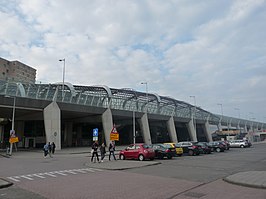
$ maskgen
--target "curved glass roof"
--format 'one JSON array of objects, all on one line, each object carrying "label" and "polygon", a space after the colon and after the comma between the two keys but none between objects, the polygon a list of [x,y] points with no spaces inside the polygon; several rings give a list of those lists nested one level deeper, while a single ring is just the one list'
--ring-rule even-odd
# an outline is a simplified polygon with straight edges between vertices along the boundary
[{"label": "curved glass roof", "polygon": [[[123,89],[111,88],[103,85],[89,86],[73,85],[69,83],[64,83],[64,87],[61,82],[53,84],[19,84],[0,80],[0,94],[2,95],[19,96],[29,98],[37,99],[67,103],[91,106],[101,107],[121,110],[141,112],[147,112],[150,114],[154,114],[177,117],[179,118],[190,119],[193,114],[197,120],[209,121],[212,124],[218,124],[221,119],[221,124],[231,124],[235,126],[240,125],[242,126],[247,125],[262,125],[262,123],[236,118],[226,116],[222,116],[214,114],[185,102],[169,97],[151,93],[147,93],[136,91],[132,89],[124,88]],[[22,91],[21,85],[24,89],[24,94]]]}]

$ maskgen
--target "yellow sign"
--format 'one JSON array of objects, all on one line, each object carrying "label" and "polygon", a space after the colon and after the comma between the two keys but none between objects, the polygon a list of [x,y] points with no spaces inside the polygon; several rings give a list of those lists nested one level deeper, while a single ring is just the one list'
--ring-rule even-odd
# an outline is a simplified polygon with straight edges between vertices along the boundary
[{"label": "yellow sign", "polygon": [[14,143],[19,142],[19,141],[18,137],[11,137],[9,140],[9,141],[11,144]]},{"label": "yellow sign", "polygon": [[110,140],[113,141],[119,141],[119,134],[117,133],[110,133]]}]

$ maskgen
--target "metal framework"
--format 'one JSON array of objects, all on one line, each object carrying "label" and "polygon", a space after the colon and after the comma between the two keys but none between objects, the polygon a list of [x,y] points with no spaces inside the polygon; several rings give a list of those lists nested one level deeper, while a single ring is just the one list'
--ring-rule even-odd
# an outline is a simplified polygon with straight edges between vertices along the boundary
[{"label": "metal framework", "polygon": [[[261,126],[265,125],[264,123],[247,120],[214,114],[185,102],[174,99],[170,97],[160,96],[158,94],[138,92],[132,89],[121,89],[111,88],[102,85],[92,86],[87,86],[73,85],[69,83],[61,84],[63,83],[47,84],[25,84],[2,81],[0,79],[0,94],[3,95],[15,96],[16,94],[21,97],[53,101],[89,106],[101,107],[128,111],[143,112],[147,111],[147,113],[161,115],[170,116],[187,119],[191,119],[193,113],[195,119],[201,121],[208,121],[212,124],[217,124],[221,121],[221,124],[236,126]],[[16,92],[18,88],[20,92]]]}]

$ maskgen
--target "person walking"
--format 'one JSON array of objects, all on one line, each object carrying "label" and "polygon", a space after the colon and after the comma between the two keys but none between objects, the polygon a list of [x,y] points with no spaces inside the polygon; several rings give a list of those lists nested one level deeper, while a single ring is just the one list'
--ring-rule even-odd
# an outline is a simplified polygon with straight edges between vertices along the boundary
[{"label": "person walking", "polygon": [[49,153],[49,147],[48,143],[46,143],[43,148],[44,152],[44,158],[46,158],[48,153]]},{"label": "person walking", "polygon": [[53,141],[51,145],[52,153],[53,154],[54,154],[56,146],[54,142]]},{"label": "person walking", "polygon": [[52,154],[52,147],[49,141],[48,144],[48,152],[50,157],[52,157],[51,152]]},{"label": "person walking", "polygon": [[92,146],[92,151],[93,149],[92,153],[91,162],[96,162],[94,161],[93,160],[94,156],[96,156],[98,162],[100,163],[98,155],[98,148],[99,146],[98,141],[95,141]]},{"label": "person walking", "polygon": [[101,156],[101,161],[102,163],[105,156],[106,151],[105,146],[105,145],[103,142],[100,148]]},{"label": "person walking", "polygon": [[109,161],[111,161],[111,155],[113,155],[114,160],[116,160],[115,153],[114,155],[115,149],[115,145],[114,141],[110,141],[112,142],[109,144]]}]

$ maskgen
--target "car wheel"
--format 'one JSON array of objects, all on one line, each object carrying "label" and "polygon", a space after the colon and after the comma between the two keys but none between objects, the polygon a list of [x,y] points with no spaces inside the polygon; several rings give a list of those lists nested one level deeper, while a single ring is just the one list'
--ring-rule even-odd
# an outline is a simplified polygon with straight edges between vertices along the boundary
[{"label": "car wheel", "polygon": [[221,152],[221,149],[220,148],[216,148],[216,152]]},{"label": "car wheel", "polygon": [[184,154],[178,154],[179,158],[180,157]]},{"label": "car wheel", "polygon": [[122,154],[119,156],[120,160],[125,160],[125,156]]},{"label": "car wheel", "polygon": [[169,159],[172,159],[172,156],[170,155],[166,157]]},{"label": "car wheel", "polygon": [[144,157],[141,153],[138,158],[139,161],[143,161],[144,159]]},{"label": "car wheel", "polygon": [[154,158],[150,158],[150,160],[154,160]]},{"label": "car wheel", "polygon": [[194,155],[194,152],[191,150],[189,150],[188,153],[190,156]]},{"label": "car wheel", "polygon": [[239,146],[242,148],[244,148],[244,145]]}]

